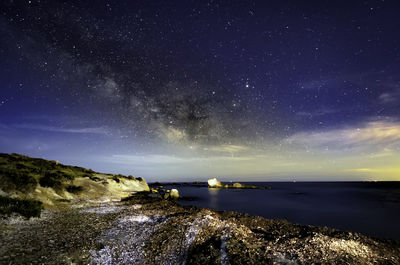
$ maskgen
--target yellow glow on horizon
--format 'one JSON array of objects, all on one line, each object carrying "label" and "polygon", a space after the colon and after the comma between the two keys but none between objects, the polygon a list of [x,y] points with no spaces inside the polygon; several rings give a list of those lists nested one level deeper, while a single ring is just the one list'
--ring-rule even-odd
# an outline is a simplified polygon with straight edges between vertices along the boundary
[{"label": "yellow glow on horizon", "polygon": [[141,171],[138,172],[144,176],[180,178],[207,178],[218,177],[222,180],[308,180],[312,181],[363,180],[400,181],[400,124],[392,121],[380,121],[378,122],[369,122],[359,127],[321,130],[296,133],[279,141],[267,141],[259,143],[235,142],[223,144],[209,145],[199,143],[187,142],[184,131],[167,130],[168,139],[172,142],[167,153],[152,153],[141,155],[114,155],[111,162]]},{"label": "yellow glow on horizon", "polygon": [[385,167],[383,168],[362,168],[349,170],[351,173],[351,171],[356,172],[361,172],[366,174],[369,178],[369,180],[377,180],[396,181],[400,181],[400,167],[388,167],[390,168]]}]

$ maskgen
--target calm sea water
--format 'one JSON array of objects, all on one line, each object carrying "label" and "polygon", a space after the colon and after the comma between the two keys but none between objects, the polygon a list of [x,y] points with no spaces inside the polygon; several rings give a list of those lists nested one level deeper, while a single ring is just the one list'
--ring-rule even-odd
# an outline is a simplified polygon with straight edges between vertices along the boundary
[{"label": "calm sea water", "polygon": [[271,187],[271,190],[245,190],[223,189],[208,189],[205,185],[196,187],[179,185],[169,185],[165,187],[178,189],[181,196],[190,197],[194,199],[179,201],[183,205],[193,205],[220,210],[227,210],[261,216],[266,218],[285,219],[291,222],[310,225],[327,226],[346,231],[360,232],[367,235],[383,238],[400,239],[400,182],[275,182],[253,182],[248,184]]}]

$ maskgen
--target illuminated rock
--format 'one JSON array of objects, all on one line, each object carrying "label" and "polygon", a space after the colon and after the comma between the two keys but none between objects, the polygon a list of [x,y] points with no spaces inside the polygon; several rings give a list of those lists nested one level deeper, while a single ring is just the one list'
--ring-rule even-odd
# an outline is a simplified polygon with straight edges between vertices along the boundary
[{"label": "illuminated rock", "polygon": [[231,186],[234,188],[245,188],[245,185],[244,185],[240,183],[235,183]]},{"label": "illuminated rock", "polygon": [[179,193],[177,189],[171,189],[170,193],[170,197],[174,199],[180,198],[179,197]]},{"label": "illuminated rock", "polygon": [[214,188],[219,188],[223,186],[220,181],[219,181],[215,178],[211,179],[209,179],[208,182],[208,186]]}]

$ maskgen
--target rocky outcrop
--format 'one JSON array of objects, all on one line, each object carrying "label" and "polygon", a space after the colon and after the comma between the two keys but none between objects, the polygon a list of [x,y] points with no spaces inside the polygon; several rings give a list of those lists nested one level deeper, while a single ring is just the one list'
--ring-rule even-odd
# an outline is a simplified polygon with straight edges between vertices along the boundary
[{"label": "rocky outcrop", "polygon": [[207,182],[209,187],[214,188],[219,188],[223,187],[222,183],[218,180],[215,178],[211,178],[213,179],[209,179]]},{"label": "rocky outcrop", "polygon": [[179,193],[180,192],[176,189],[166,190],[163,186],[158,186],[155,190],[154,188],[150,189],[151,194],[155,195],[154,196],[154,197],[158,197],[164,199],[169,199],[176,200],[180,198]]},{"label": "rocky outcrop", "polygon": [[268,187],[264,187],[252,185],[243,184],[239,183],[227,184],[223,184],[218,180],[215,178],[208,180],[208,187],[211,188],[215,188],[234,189],[271,189]]},{"label": "rocky outcrop", "polygon": [[60,211],[45,210],[41,219],[17,220],[0,223],[0,264],[28,264],[32,263],[49,264],[229,264],[400,264],[400,243],[396,241],[374,239],[355,233],[344,232],[324,227],[316,227],[293,224],[282,220],[272,220],[231,212],[220,212],[194,207],[181,207],[172,201],[149,197],[146,193],[138,193],[128,200],[83,208]]},{"label": "rocky outcrop", "polygon": [[179,193],[177,189],[171,189],[170,193],[170,197],[173,199],[178,199],[179,197]]}]

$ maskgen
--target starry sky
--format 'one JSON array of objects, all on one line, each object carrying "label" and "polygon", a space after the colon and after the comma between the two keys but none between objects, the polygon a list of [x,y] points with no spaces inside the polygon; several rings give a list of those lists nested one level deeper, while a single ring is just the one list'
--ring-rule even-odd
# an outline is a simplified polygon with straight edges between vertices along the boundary
[{"label": "starry sky", "polygon": [[57,160],[63,163],[83,166],[97,171],[128,174],[145,177],[147,181],[202,180],[216,176],[223,180],[261,181],[321,180],[400,180],[400,17],[400,3],[396,1],[191,1],[106,1],[4,0],[0,5],[0,152],[17,153]]}]

